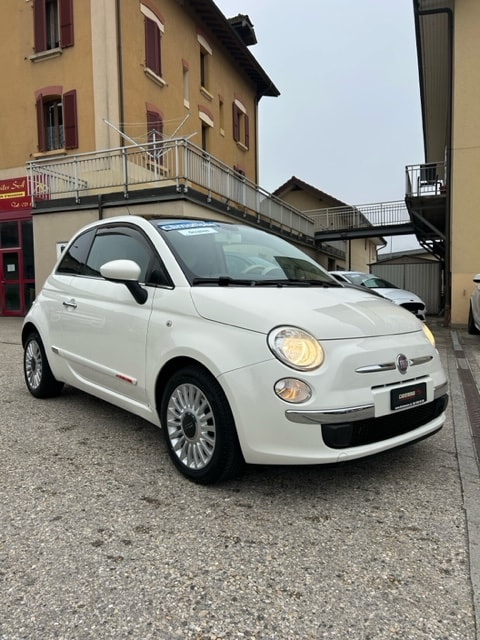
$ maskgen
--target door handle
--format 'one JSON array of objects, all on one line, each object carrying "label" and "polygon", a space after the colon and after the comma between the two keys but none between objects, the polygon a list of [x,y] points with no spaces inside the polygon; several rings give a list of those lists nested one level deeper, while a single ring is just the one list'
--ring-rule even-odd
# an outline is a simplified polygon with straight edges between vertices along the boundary
[{"label": "door handle", "polygon": [[62,302],[63,306],[68,307],[70,307],[76,309],[77,307],[77,305],[75,299],[72,298],[72,299],[65,301]]}]

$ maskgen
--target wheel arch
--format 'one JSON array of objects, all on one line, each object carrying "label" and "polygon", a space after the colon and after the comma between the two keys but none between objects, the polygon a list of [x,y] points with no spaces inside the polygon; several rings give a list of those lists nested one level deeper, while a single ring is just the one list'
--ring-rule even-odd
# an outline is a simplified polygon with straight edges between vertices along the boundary
[{"label": "wheel arch", "polygon": [[[172,376],[175,373],[181,369],[190,366],[195,366],[200,368],[219,384],[217,379],[213,373],[202,363],[194,358],[186,356],[178,356],[166,362],[158,374],[155,383],[155,402],[157,415],[160,417],[161,403],[163,393],[166,383]],[[226,396],[225,392],[220,384],[223,394]]]},{"label": "wheel arch", "polygon": [[43,343],[43,339],[41,333],[36,325],[31,322],[27,322],[22,328],[21,336],[22,346],[25,346],[26,341],[28,336],[32,333],[34,332],[39,334],[42,341]]}]

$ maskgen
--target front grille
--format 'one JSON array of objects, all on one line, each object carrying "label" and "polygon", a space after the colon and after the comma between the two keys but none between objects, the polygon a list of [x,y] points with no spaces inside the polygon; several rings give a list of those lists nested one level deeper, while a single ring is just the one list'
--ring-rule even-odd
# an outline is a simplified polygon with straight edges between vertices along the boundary
[{"label": "front grille", "polygon": [[438,417],[446,408],[448,403],[448,395],[445,395],[429,403],[381,417],[345,423],[322,425],[322,436],[326,445],[334,449],[340,449],[370,444],[386,440],[412,431],[424,425]]},{"label": "front grille", "polygon": [[424,306],[420,303],[412,302],[409,302],[399,305],[406,309],[415,314],[419,312],[423,312],[424,310]]}]

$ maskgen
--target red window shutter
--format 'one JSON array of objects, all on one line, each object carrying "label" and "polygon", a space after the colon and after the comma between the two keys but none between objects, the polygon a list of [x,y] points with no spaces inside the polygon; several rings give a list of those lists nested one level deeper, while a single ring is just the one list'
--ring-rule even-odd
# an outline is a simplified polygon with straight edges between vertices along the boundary
[{"label": "red window shutter", "polygon": [[160,37],[160,33],[157,25],[151,20],[145,17],[145,49],[146,67],[159,76],[161,76]]},{"label": "red window shutter", "polygon": [[[151,110],[147,110],[147,121],[148,141],[153,143],[154,139],[158,142],[163,139],[163,121],[160,113]],[[156,133],[154,137],[154,129]]]},{"label": "red window shutter", "polygon": [[233,104],[232,116],[233,120],[233,138],[236,142],[240,140],[240,111],[236,104],[234,102]]},{"label": "red window shutter", "polygon": [[63,48],[73,46],[74,42],[73,17],[73,0],[59,0],[59,10],[60,32],[60,46]]},{"label": "red window shutter", "polygon": [[66,149],[71,149],[78,148],[78,136],[77,111],[76,90],[66,92],[63,96],[63,112],[64,134],[64,143]]},{"label": "red window shutter", "polygon": [[46,11],[45,0],[34,0],[33,9],[34,33],[34,52],[37,53],[47,50],[46,19]]},{"label": "red window shutter", "polygon": [[249,140],[250,136],[249,127],[249,116],[245,114],[244,116],[245,130],[245,145],[248,149],[249,147]]},{"label": "red window shutter", "polygon": [[45,152],[47,149],[46,138],[45,121],[43,105],[43,97],[39,96],[36,102],[37,124],[38,144],[38,148],[39,152]]}]

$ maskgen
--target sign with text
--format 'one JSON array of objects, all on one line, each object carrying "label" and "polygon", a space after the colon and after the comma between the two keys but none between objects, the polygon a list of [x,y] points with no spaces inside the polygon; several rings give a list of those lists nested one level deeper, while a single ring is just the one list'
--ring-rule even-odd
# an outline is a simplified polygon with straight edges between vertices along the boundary
[{"label": "sign with text", "polygon": [[11,212],[16,211],[25,211],[31,209],[31,199],[28,193],[28,180],[26,176],[22,177],[0,180],[0,211],[7,211]]}]

